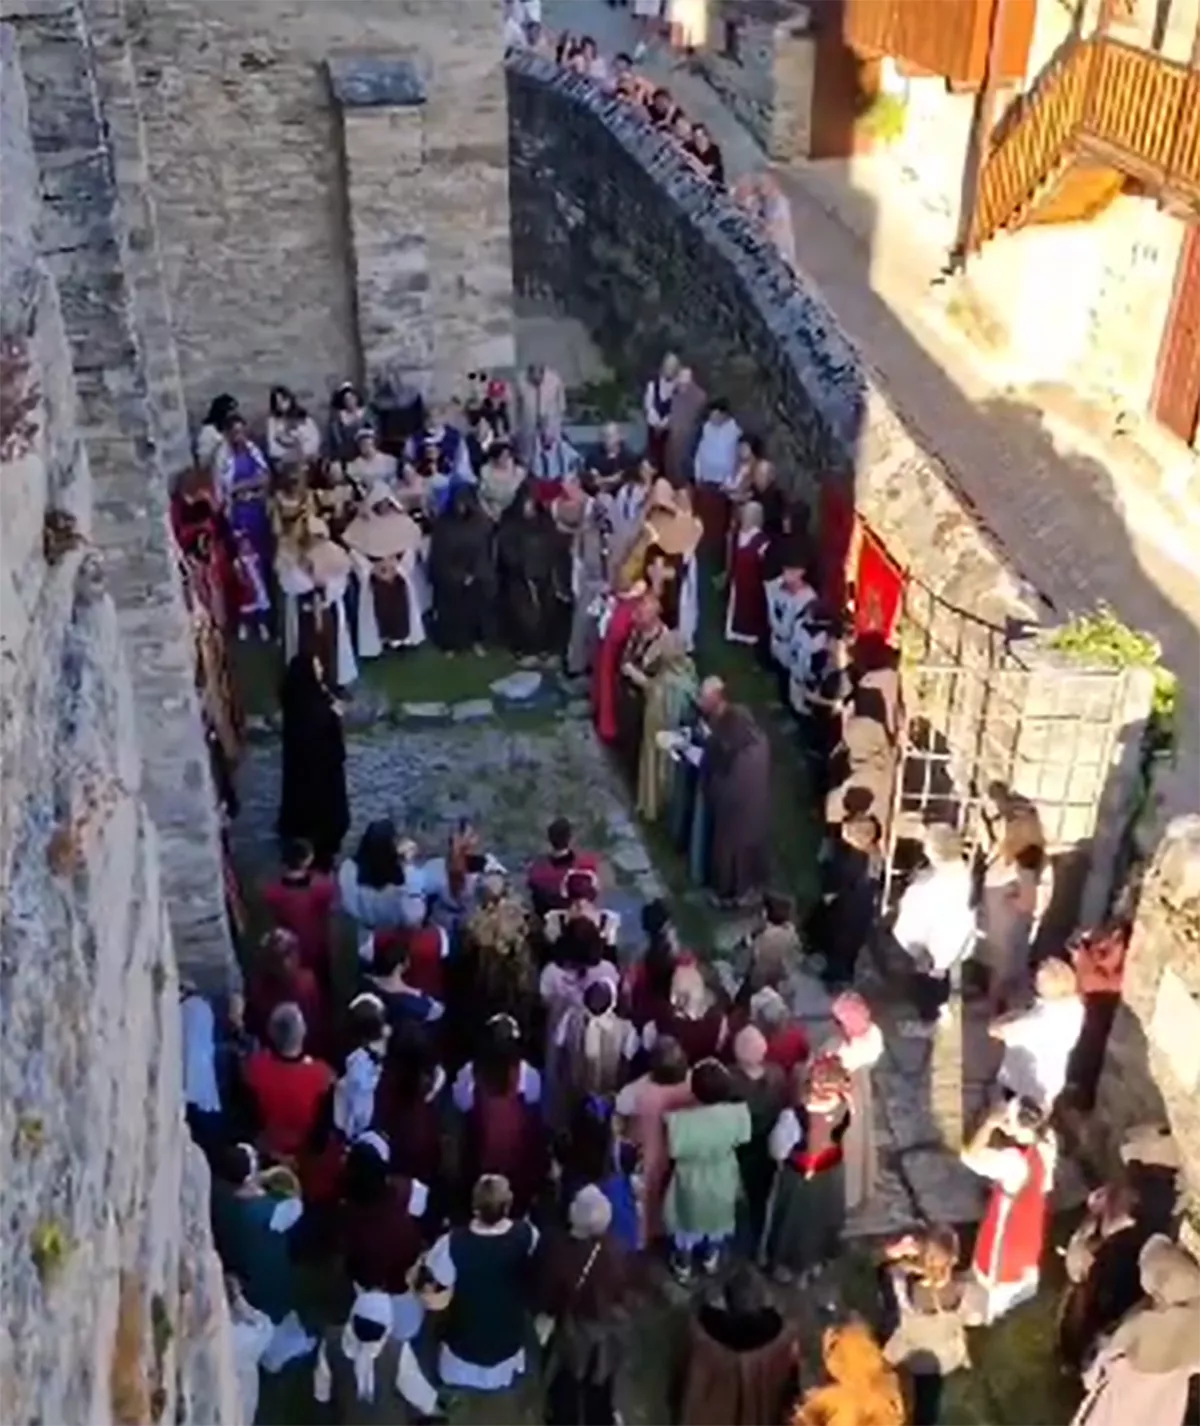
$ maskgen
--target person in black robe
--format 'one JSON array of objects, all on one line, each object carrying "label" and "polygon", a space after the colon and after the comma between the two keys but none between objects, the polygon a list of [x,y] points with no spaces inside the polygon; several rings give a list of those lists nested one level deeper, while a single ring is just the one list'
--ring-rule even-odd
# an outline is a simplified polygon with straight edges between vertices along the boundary
[{"label": "person in black robe", "polygon": [[702,685],[697,703],[709,730],[704,746],[700,771],[711,827],[709,854],[710,883],[718,902],[747,904],[760,896],[768,881],[771,777],[770,745],[767,736],[747,709],[728,700],[722,679],[709,677]]},{"label": "person in black robe", "polygon": [[474,645],[479,652],[490,637],[495,584],[492,557],[492,529],[472,487],[460,486],[454,490],[448,509],[433,522],[430,546],[429,571],[433,594],[433,630],[436,643],[445,652],[458,652]]},{"label": "person in black robe", "polygon": [[560,571],[566,542],[549,511],[535,500],[531,485],[527,481],[499,520],[497,534],[497,563],[501,625],[506,642],[519,657],[555,652],[562,622],[559,606]]},{"label": "person in black robe", "polygon": [[331,869],[350,822],[345,775],[345,748],[341,713],[319,659],[298,655],[291,660],[284,675],[281,697],[282,725],[282,785],[276,832],[284,840],[305,839],[314,850],[314,865],[321,870]]},{"label": "person in black robe", "polygon": [[808,941],[825,959],[824,981],[831,990],[841,990],[852,984],[859,954],[867,943],[875,920],[879,885],[882,868],[880,853],[880,823],[876,817],[868,814],[851,816],[842,823],[840,839],[835,844],[822,878],[822,900],[813,908],[808,927]]}]

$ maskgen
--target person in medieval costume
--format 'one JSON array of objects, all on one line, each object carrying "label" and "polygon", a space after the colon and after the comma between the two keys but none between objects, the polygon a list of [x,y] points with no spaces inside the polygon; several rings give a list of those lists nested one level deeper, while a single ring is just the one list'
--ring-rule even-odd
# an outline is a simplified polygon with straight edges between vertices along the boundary
[{"label": "person in medieval costume", "polygon": [[553,1426],[615,1426],[619,1420],[613,1400],[620,1355],[621,1310],[629,1287],[628,1259],[612,1230],[613,1211],[601,1189],[589,1184],[574,1194],[567,1211],[567,1229],[550,1232],[539,1247],[536,1265],[536,1298],[541,1320],[550,1328],[545,1420]]},{"label": "person in medieval costume", "polygon": [[537,969],[530,946],[530,917],[519,899],[511,892],[503,875],[488,875],[483,878],[477,905],[464,922],[458,963],[457,994],[452,999],[450,1030],[465,1037],[468,1050],[477,1044],[488,1022],[498,1015],[510,1017],[522,1026],[530,1025],[537,1000]]},{"label": "person in medieval costume", "polygon": [[288,663],[281,694],[282,730],[282,767],[280,803],[276,827],[281,839],[304,839],[313,849],[315,867],[327,871],[333,864],[350,822],[345,773],[345,749],[341,712],[319,660],[298,655]]},{"label": "person in medieval costume", "polygon": [[342,540],[349,552],[359,581],[357,642],[360,659],[376,658],[387,649],[416,646],[424,641],[425,634],[420,595],[416,583],[416,567],[422,536],[418,525],[402,508],[386,483],[379,481],[372,486],[362,507],[343,533]]},{"label": "person in medieval costume", "polygon": [[270,471],[266,457],[249,435],[244,418],[235,414],[229,420],[215,458],[214,468],[217,488],[227,507],[229,521],[235,536],[244,535],[263,584],[272,565],[274,546],[268,506]]},{"label": "person in medieval costume", "polygon": [[625,443],[620,424],[610,421],[602,429],[600,442],[584,455],[584,472],[595,480],[595,489],[609,493],[617,489],[629,472],[637,466],[637,458]]},{"label": "person in medieval costume", "polygon": [[299,654],[318,658],[335,688],[349,687],[358,676],[346,605],[353,568],[347,551],[331,539],[328,525],[321,518],[309,518],[299,536],[299,543],[280,545],[275,567],[277,581],[284,598],[284,652],[286,661]]},{"label": "person in medieval costume", "polygon": [[1131,1422],[1168,1426],[1183,1426],[1189,1418],[1188,1405],[1200,1367],[1200,1265],[1188,1251],[1160,1233],[1147,1240],[1139,1255],[1140,1281],[1146,1297],[1103,1342],[1083,1377],[1087,1395],[1072,1421],[1072,1426],[1125,1426]]},{"label": "person in medieval costume", "polygon": [[674,496],[670,512],[661,505],[647,515],[647,535],[649,540],[644,559],[644,575],[649,591],[658,598],[667,627],[678,632],[687,651],[692,652],[699,623],[699,579],[696,553],[702,533],[700,522],[690,512],[689,496],[684,489]]},{"label": "person in medieval costume", "polygon": [[771,791],[771,763],[769,739],[746,708],[729,701],[722,680],[709,677],[701,686],[697,704],[708,728],[701,755],[700,772],[708,815],[711,819],[711,839],[709,847],[709,877],[713,892],[719,901],[746,903],[760,894],[768,882]]},{"label": "person in medieval costume", "polygon": [[271,1339],[260,1357],[261,1368],[271,1374],[280,1371],[287,1363],[312,1351],[315,1341],[306,1333],[296,1310],[297,1286],[292,1264],[291,1233],[303,1216],[303,1204],[297,1191],[278,1197],[260,1174],[257,1153],[248,1143],[229,1146],[218,1156],[211,1203],[214,1240],[224,1266],[237,1278],[247,1304],[268,1316],[273,1326]]},{"label": "person in medieval costume", "polygon": [[1013,1098],[989,1112],[961,1154],[963,1164],[992,1184],[988,1206],[976,1240],[973,1259],[974,1276],[984,1292],[982,1316],[985,1325],[995,1321],[1037,1294],[1048,1219],[1047,1205],[1057,1162],[1056,1138],[1039,1107]]},{"label": "person in medieval costume", "polygon": [[797,1351],[796,1335],[781,1313],[772,1306],[764,1283],[747,1264],[738,1264],[725,1283],[690,1315],[688,1349],[679,1420],[682,1426],[705,1426],[712,1421],[734,1426],[756,1426],[785,1419],[786,1408],[794,1395]]},{"label": "person in medieval costume", "polygon": [[370,492],[380,481],[395,491],[399,478],[399,468],[397,458],[379,449],[377,432],[370,426],[362,426],[357,433],[357,455],[346,468],[346,473],[355,488],[363,493]]},{"label": "person in medieval costume", "polygon": [[772,553],[781,570],[775,578],[768,579],[764,586],[767,608],[766,657],[777,678],[781,701],[790,707],[790,671],[793,654],[793,641],[797,624],[806,617],[817,600],[816,592],[807,581],[804,561],[807,556],[799,541],[785,539],[775,542]]},{"label": "person in medieval costume", "polygon": [[534,450],[529,462],[533,490],[539,503],[547,507],[561,494],[567,483],[577,479],[582,469],[582,456],[561,430],[556,434],[548,427],[539,430]]},{"label": "person in medieval costume", "polygon": [[690,482],[694,475],[693,467],[708,400],[706,393],[696,381],[691,368],[684,366],[679,370],[672,393],[665,444],[664,473],[673,486],[680,487]]},{"label": "person in medieval costume", "polygon": [[648,458],[644,458],[627,473],[625,479],[604,498],[611,525],[611,573],[614,584],[619,581],[627,556],[642,532],[644,516],[651,490],[657,477],[657,468]]},{"label": "person in medieval costume", "polygon": [[755,647],[761,646],[768,633],[767,604],[764,581],[764,558],[770,542],[762,528],[763,514],[761,505],[755,501],[747,501],[738,508],[739,527],[733,545],[729,571],[729,590],[726,610],[725,635],[727,640]]},{"label": "person in medieval costume", "polygon": [[690,1080],[695,1106],[675,1110],[665,1117],[669,1152],[674,1167],[665,1202],[665,1218],[673,1240],[672,1269],[679,1281],[689,1282],[697,1256],[703,1272],[713,1273],[719,1265],[722,1250],[735,1233],[737,1204],[741,1193],[737,1149],[751,1138],[751,1119],[746,1103],[735,1100],[729,1071],[716,1059],[706,1059],[693,1067]]},{"label": "person in medieval costume", "polygon": [[518,656],[539,655],[554,651],[561,623],[557,592],[568,545],[549,510],[535,500],[532,485],[526,483],[498,522],[496,544],[500,623],[507,643]]},{"label": "person in medieval costume", "polygon": [[845,991],[834,998],[831,1014],[837,1028],[834,1036],[821,1052],[835,1055],[850,1078],[850,1096],[854,1111],[842,1142],[847,1212],[852,1214],[873,1196],[878,1180],[878,1152],[875,1140],[875,1118],[873,1106],[872,1072],[884,1053],[883,1036],[863,998],[854,991]]},{"label": "person in medieval costume", "polygon": [[643,400],[644,412],[647,428],[647,456],[658,472],[664,471],[669,423],[675,389],[680,369],[679,358],[673,353],[666,353],[658,371],[646,385]]},{"label": "person in medieval costume", "polygon": [[547,431],[556,440],[562,431],[566,409],[566,392],[562,378],[557,372],[541,363],[531,363],[516,382],[517,439],[519,454],[526,463],[532,462],[540,434]]},{"label": "person in medieval costume", "polygon": [[850,1079],[836,1058],[827,1056],[816,1059],[806,1071],[798,1071],[794,1104],[781,1113],[770,1135],[771,1154],[779,1165],[763,1234],[762,1257],[779,1281],[790,1282],[794,1277],[809,1278],[837,1254],[846,1210],[843,1143],[854,1109],[850,1097]]},{"label": "person in medieval costume", "polygon": [[608,500],[597,495],[591,478],[585,477],[583,483],[569,485],[555,506],[555,518],[571,540],[571,612],[566,654],[566,671],[570,677],[585,677],[591,669],[597,635],[598,613],[609,588],[612,527]]},{"label": "person in medieval costume", "polygon": [[358,455],[358,432],[362,427],[370,425],[370,417],[361,394],[352,382],[344,382],[334,392],[330,401],[330,413],[325,436],[325,445],[327,458],[343,471]]},{"label": "person in medieval costume", "polygon": [[559,1018],[553,1035],[560,1071],[553,1079],[553,1101],[546,1112],[552,1124],[564,1129],[581,1101],[591,1096],[609,1099],[615,1096],[628,1076],[629,1066],[639,1051],[639,1038],[631,1022],[619,1014],[616,987],[606,978],[598,976],[584,986],[580,1001],[567,1007]]},{"label": "person in medieval costume", "polygon": [[645,693],[658,668],[663,645],[669,634],[662,617],[659,602],[649,594],[639,607],[633,630],[622,651],[617,696],[617,731],[616,750],[630,782],[635,784],[642,742]]},{"label": "person in medieval costume", "polygon": [[425,1259],[424,1270],[433,1283],[452,1294],[446,1311],[439,1356],[439,1374],[448,1386],[483,1391],[507,1391],[526,1371],[525,1343],[530,1315],[530,1260],[538,1242],[538,1230],[524,1218],[515,1217],[514,1194],[505,1177],[488,1173],[477,1179],[471,1194],[471,1221],[439,1238]]},{"label": "person in medieval costume", "polygon": [[430,542],[429,575],[433,591],[434,631],[436,642],[445,652],[460,652],[473,645],[479,652],[491,629],[491,607],[494,597],[491,527],[472,490],[458,489],[449,508],[434,521]]},{"label": "person in medieval costume", "polygon": [[526,1212],[543,1190],[548,1163],[545,1129],[540,1111],[541,1077],[522,1057],[521,1030],[510,1016],[497,1016],[488,1024],[474,1059],[457,1075],[453,1088],[453,1101],[462,1118],[463,1179],[467,1185],[481,1174],[503,1174],[519,1212]]},{"label": "person in medieval costume", "polygon": [[422,1371],[408,1340],[393,1331],[391,1305],[387,1292],[358,1289],[346,1323],[329,1331],[317,1355],[313,1379],[313,1396],[322,1405],[333,1402],[337,1421],[354,1421],[369,1426],[381,1426],[404,1414],[397,1395],[422,1419],[441,1418],[443,1411],[437,1392]]},{"label": "person in medieval costume", "polygon": [[599,645],[591,676],[593,720],[597,735],[602,742],[612,745],[617,742],[619,735],[618,713],[621,672],[625,649],[639,623],[644,623],[657,616],[657,601],[648,600],[644,584],[635,582],[625,593],[616,596],[601,622]]},{"label": "person in medieval costume", "polygon": [[698,686],[695,668],[680,635],[671,630],[661,641],[657,665],[644,691],[642,736],[637,775],[637,812],[647,822],[656,822],[669,802],[675,764],[661,734],[676,736],[696,696]]},{"label": "person in medieval costume", "polygon": [[228,1273],[225,1278],[234,1362],[243,1421],[252,1422],[256,1419],[260,1394],[260,1362],[274,1335],[274,1325],[268,1315],[248,1303],[236,1278]]},{"label": "person in medieval costume", "polygon": [[751,1256],[755,1255],[761,1241],[771,1190],[778,1169],[770,1152],[770,1135],[789,1098],[788,1079],[782,1069],[768,1060],[769,1045],[765,1035],[753,1024],[745,1024],[733,1038],[733,1066],[731,1071],[736,1095],[747,1104],[751,1118],[751,1138],[737,1151],[744,1199],[739,1207],[739,1245]]}]

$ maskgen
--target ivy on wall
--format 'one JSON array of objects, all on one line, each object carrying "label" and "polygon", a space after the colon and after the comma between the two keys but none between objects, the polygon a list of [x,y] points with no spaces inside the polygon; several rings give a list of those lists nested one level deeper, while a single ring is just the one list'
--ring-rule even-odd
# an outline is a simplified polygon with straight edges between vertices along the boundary
[{"label": "ivy on wall", "polygon": [[1178,677],[1162,663],[1162,648],[1154,636],[1125,624],[1108,604],[1100,604],[1092,612],[1078,615],[1048,636],[1047,646],[1083,665],[1121,669],[1141,668],[1152,670],[1154,683],[1151,710],[1141,747],[1141,777],[1139,793],[1131,812],[1128,827],[1132,834],[1153,807],[1153,782],[1158,767],[1174,761],[1177,746],[1180,693]]}]

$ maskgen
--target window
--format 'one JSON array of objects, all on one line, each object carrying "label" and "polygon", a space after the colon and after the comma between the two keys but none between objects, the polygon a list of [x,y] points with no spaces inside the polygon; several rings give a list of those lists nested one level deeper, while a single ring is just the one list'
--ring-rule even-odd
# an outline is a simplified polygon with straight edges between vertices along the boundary
[{"label": "window", "polygon": [[726,19],[724,27],[724,41],[723,54],[729,59],[735,62],[741,62],[740,46],[741,42],[741,23],[735,19]]}]

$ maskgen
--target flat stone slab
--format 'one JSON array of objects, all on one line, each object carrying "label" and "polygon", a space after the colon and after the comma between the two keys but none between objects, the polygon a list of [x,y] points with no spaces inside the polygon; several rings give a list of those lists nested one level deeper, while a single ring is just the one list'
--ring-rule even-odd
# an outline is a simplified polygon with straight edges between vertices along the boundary
[{"label": "flat stone slab", "polygon": [[507,702],[519,704],[530,702],[542,692],[545,681],[542,673],[532,669],[523,669],[496,680],[488,686],[492,695]]},{"label": "flat stone slab", "polygon": [[331,88],[337,102],[346,108],[408,107],[425,104],[427,95],[424,78],[413,61],[397,56],[369,55],[346,55],[328,60],[327,65]]},{"label": "flat stone slab", "polygon": [[431,722],[443,720],[449,716],[449,706],[441,702],[407,702],[400,705],[400,712],[403,718],[409,720]]},{"label": "flat stone slab", "polygon": [[465,723],[486,721],[494,717],[495,711],[493,703],[485,698],[475,700],[467,700],[451,705],[450,709],[452,720],[456,723]]},{"label": "flat stone slab", "polygon": [[640,842],[628,841],[619,844],[610,852],[610,860],[619,871],[631,876],[639,876],[652,872],[652,864],[649,854]]}]

